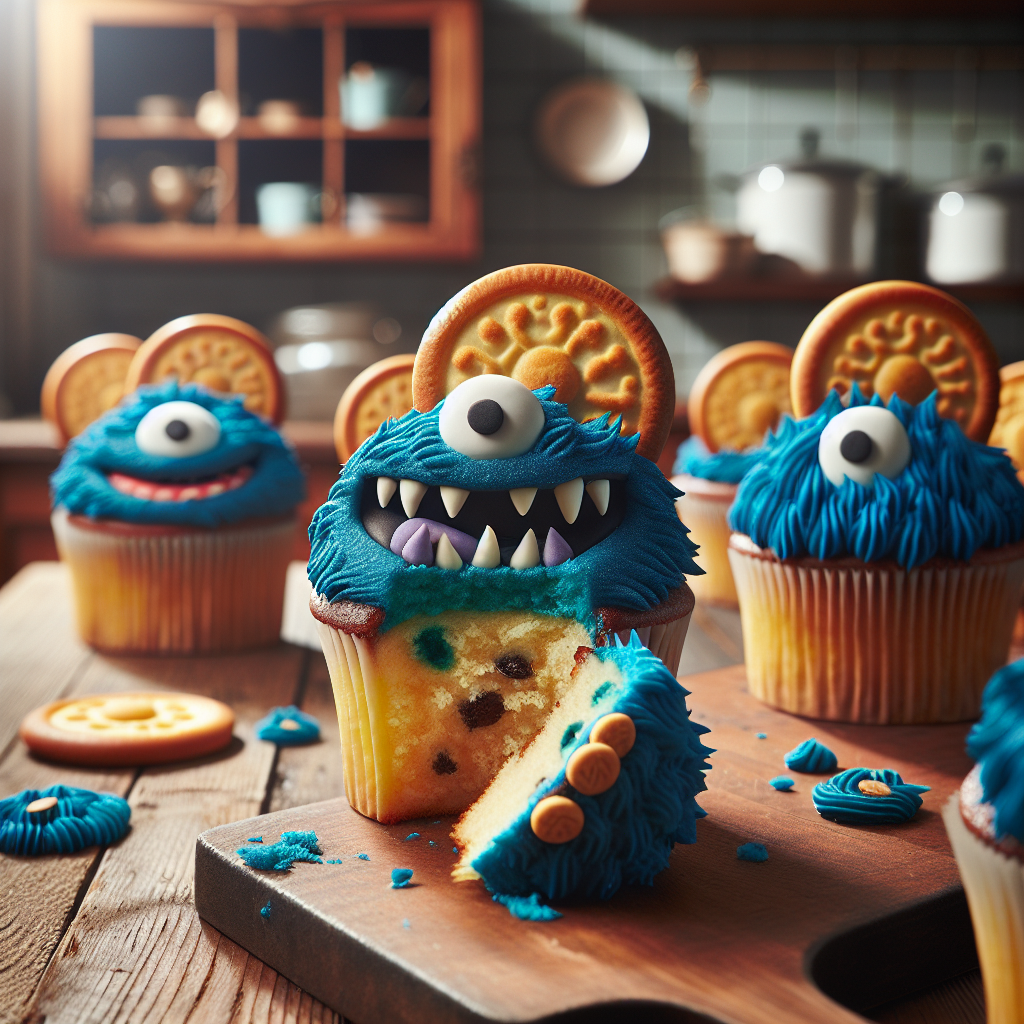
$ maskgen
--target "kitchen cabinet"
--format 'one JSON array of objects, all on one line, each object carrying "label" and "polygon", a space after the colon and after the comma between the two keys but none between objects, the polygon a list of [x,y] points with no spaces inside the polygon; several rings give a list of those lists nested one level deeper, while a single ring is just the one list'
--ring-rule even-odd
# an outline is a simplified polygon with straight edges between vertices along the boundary
[{"label": "kitchen cabinet", "polygon": [[[470,259],[479,251],[480,219],[477,173],[481,114],[479,13],[474,0],[400,0],[371,3],[192,3],[179,0],[41,0],[38,10],[38,112],[41,191],[47,246],[57,256],[128,260],[223,260]],[[379,119],[343,122],[338,80],[351,77],[354,73],[391,75],[385,85],[418,94],[411,103],[391,103]],[[262,185],[288,182],[286,202],[305,204],[299,229],[273,234],[256,209]]]},{"label": "kitchen cabinet", "polygon": [[594,17],[646,16],[700,17],[726,19],[738,17],[771,19],[786,18],[906,19],[970,18],[983,17],[1012,19],[1024,13],[1024,4],[1019,0],[893,0],[832,0],[827,5],[815,0],[580,0],[580,13]]}]

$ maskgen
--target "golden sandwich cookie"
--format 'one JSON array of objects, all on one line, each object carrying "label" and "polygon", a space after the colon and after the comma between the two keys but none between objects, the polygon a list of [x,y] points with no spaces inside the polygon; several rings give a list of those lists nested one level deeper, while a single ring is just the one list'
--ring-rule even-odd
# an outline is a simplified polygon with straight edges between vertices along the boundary
[{"label": "golden sandwich cookie", "polygon": [[348,460],[363,441],[373,435],[382,423],[389,419],[398,419],[413,408],[412,393],[412,375],[415,358],[414,354],[400,354],[378,361],[360,373],[347,387],[336,410],[333,429],[335,447],[340,463]]}]

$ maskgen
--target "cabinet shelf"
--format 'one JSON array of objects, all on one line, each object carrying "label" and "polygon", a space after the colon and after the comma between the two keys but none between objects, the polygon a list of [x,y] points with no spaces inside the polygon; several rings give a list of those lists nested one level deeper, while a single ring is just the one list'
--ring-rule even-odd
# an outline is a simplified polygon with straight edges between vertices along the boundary
[{"label": "cabinet shelf", "polygon": [[[228,139],[394,139],[425,139],[431,136],[431,119],[423,117],[393,117],[375,128],[366,130],[354,129],[337,120],[314,117],[300,117],[293,128],[285,132],[268,131],[257,117],[241,117],[235,131],[227,135]],[[201,130],[194,119],[189,117],[177,117],[158,120],[135,116],[102,116],[94,119],[93,138],[107,140],[193,140],[216,141],[213,137]]]}]

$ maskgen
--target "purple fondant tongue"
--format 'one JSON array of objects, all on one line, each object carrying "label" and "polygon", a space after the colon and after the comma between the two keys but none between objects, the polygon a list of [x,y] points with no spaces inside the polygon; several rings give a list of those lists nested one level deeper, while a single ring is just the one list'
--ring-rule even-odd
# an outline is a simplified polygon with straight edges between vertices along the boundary
[{"label": "purple fondant tongue", "polygon": [[557,532],[554,528],[549,528],[545,542],[542,561],[546,567],[556,566],[572,558],[573,554],[571,547]]},{"label": "purple fondant tongue", "polygon": [[429,538],[428,545],[436,544],[442,534],[446,534],[454,548],[465,563],[471,562],[478,546],[478,540],[461,531],[425,518],[414,518],[403,522],[395,531],[390,542],[390,550],[413,564],[433,564],[432,552],[428,562],[419,559],[415,561],[406,555],[406,548],[414,538],[418,538],[422,528],[427,528],[423,536]]}]

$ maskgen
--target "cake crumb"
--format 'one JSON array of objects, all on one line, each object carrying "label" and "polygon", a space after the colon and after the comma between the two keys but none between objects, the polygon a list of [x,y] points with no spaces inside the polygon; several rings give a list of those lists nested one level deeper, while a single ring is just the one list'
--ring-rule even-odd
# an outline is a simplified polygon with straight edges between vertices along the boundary
[{"label": "cake crumb", "polygon": [[768,860],[768,851],[764,844],[753,842],[748,842],[738,847],[736,853],[738,859],[753,862],[764,862]]}]

